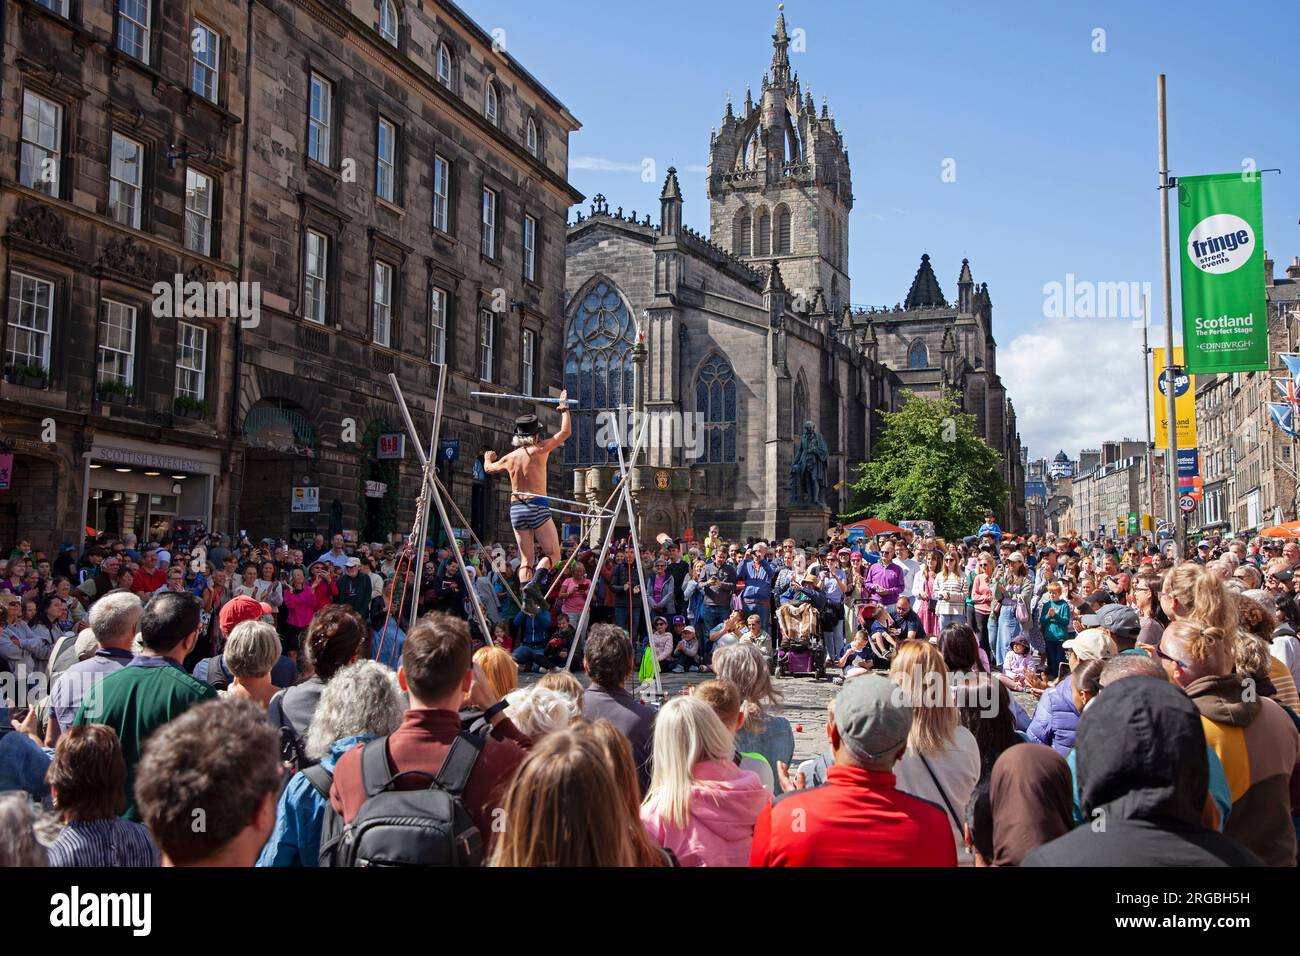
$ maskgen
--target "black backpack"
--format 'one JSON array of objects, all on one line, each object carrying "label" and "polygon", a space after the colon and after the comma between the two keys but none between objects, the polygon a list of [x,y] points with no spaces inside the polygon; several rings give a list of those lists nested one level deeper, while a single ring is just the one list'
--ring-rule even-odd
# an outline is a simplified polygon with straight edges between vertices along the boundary
[{"label": "black backpack", "polygon": [[319,762],[307,756],[304,738],[298,733],[283,707],[284,690],[274,695],[268,705],[268,720],[281,734],[281,760],[286,772],[282,777],[282,789],[295,772],[315,765]]},{"label": "black backpack", "polygon": [[[326,798],[327,806],[321,832],[319,859],[320,867],[479,866],[484,858],[483,839],[462,801],[462,794],[486,739],[486,733],[459,733],[436,776],[423,771],[389,772],[386,735],[363,746],[360,762],[361,781],[366,796],[351,822],[347,824],[328,802],[331,777],[321,766],[303,772],[316,791]],[[432,778],[428,789],[394,790],[398,779],[415,774]]]},{"label": "black backpack", "polygon": [[229,689],[230,680],[226,677],[223,665],[223,655],[219,654],[206,659],[208,664],[206,682],[218,691]]}]

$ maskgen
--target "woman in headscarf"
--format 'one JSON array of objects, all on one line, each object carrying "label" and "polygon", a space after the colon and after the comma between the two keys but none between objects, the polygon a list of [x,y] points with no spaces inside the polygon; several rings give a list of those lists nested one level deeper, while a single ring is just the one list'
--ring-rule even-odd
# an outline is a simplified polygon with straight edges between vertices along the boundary
[{"label": "woman in headscarf", "polygon": [[1034,849],[1067,833],[1074,828],[1072,805],[1072,778],[1066,761],[1053,748],[1040,744],[1024,744],[1007,749],[994,765],[990,783],[990,795],[993,824],[993,866],[1017,866]]}]

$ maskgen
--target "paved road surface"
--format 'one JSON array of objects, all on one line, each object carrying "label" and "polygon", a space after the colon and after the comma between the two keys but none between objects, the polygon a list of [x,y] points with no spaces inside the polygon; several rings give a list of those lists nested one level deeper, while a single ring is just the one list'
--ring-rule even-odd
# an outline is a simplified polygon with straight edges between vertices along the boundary
[{"label": "paved road surface", "polygon": [[[795,731],[795,762],[812,757],[825,746],[826,706],[840,688],[829,680],[817,681],[810,677],[774,678],[774,686],[783,696],[783,703],[777,711],[788,719]],[[688,673],[684,674],[664,673],[662,677],[664,692],[669,695],[681,693],[688,685],[700,683],[711,678],[711,674]],[[1036,702],[1031,695],[1015,695],[1021,706],[1032,716]],[[520,684],[526,686],[535,682],[540,674],[520,674]],[[629,682],[628,689],[636,693],[634,682]],[[588,683],[584,674],[578,674],[584,685]]]}]

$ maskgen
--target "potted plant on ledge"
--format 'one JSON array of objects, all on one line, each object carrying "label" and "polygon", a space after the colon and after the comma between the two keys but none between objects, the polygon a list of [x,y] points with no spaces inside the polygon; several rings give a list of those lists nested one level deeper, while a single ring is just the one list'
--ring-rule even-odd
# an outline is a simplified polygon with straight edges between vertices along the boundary
[{"label": "potted plant on ledge", "polygon": [[17,364],[6,367],[5,380],[11,384],[32,388],[42,389],[46,387],[48,375],[46,370],[40,366],[28,364]]},{"label": "potted plant on ledge", "polygon": [[181,394],[174,399],[174,411],[177,416],[192,419],[201,419],[205,417],[207,408],[206,401],[197,399]]},{"label": "potted plant on ledge", "polygon": [[118,380],[105,380],[98,383],[96,387],[96,396],[99,401],[115,405],[126,405],[130,403],[133,393],[132,387]]}]

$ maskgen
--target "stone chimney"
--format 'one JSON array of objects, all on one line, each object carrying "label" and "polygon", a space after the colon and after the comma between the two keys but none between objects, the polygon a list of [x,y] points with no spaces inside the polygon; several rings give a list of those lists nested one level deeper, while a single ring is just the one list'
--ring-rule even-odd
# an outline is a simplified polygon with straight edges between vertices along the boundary
[{"label": "stone chimney", "polygon": [[1300,280],[1300,256],[1295,256],[1292,263],[1286,267],[1287,276],[1293,279]]},{"label": "stone chimney", "polygon": [[1272,287],[1274,284],[1274,262],[1270,257],[1266,249],[1264,255],[1264,278],[1266,287]]}]

